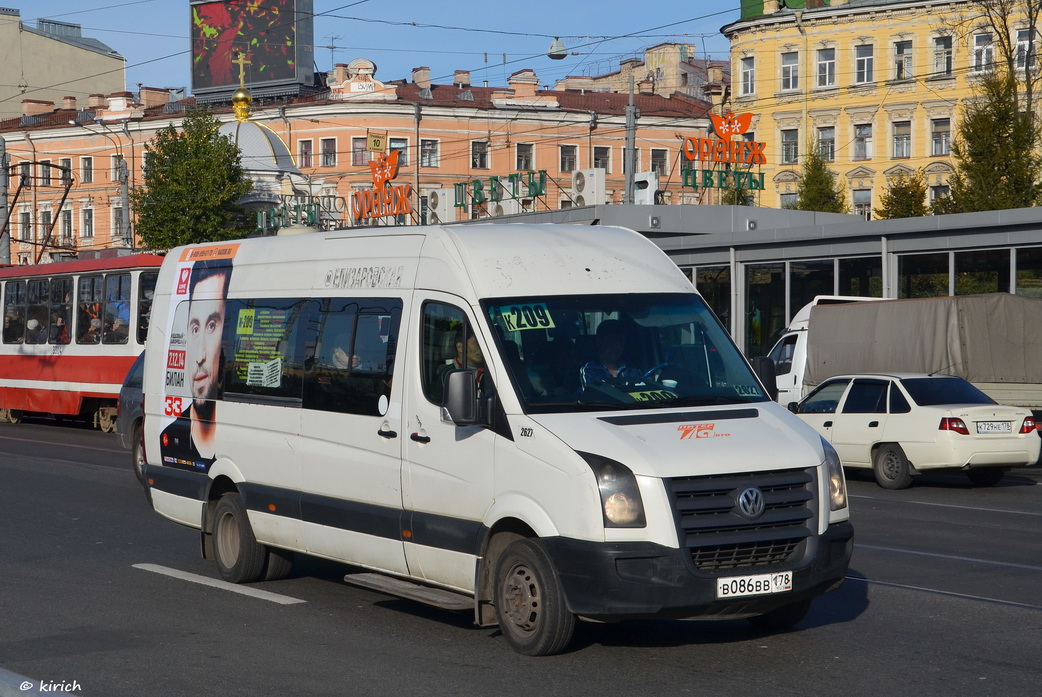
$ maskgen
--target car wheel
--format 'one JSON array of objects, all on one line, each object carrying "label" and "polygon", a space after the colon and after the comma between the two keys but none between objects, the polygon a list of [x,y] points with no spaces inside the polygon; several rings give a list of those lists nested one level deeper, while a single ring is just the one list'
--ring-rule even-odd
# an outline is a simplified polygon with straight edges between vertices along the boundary
[{"label": "car wheel", "polygon": [[552,563],[541,544],[533,539],[520,539],[509,545],[503,553],[496,566],[494,599],[497,618],[502,634],[511,648],[524,655],[541,656],[559,653],[567,646],[573,635],[576,619],[566,606],[558,578]]},{"label": "car wheel", "polygon": [[909,462],[899,445],[893,444],[882,444],[873,455],[873,469],[878,485],[886,489],[905,489],[911,484],[912,478]]},{"label": "car wheel", "polygon": [[988,468],[971,469],[966,471],[966,474],[972,484],[976,486],[993,486],[998,484],[1003,478],[1008,470],[1008,468],[1000,467],[986,467]]},{"label": "car wheel", "polygon": [[249,522],[247,512],[239,493],[226,493],[220,499],[215,507],[212,531],[213,535],[213,549],[219,573],[223,580],[233,583],[249,583],[259,580],[263,573],[267,554],[265,548],[257,542]]},{"label": "car wheel", "polygon": [[134,426],[132,444],[132,465],[136,476],[140,483],[144,483],[144,473],[145,455],[142,425],[139,423]]},{"label": "car wheel", "polygon": [[813,599],[807,599],[803,600],[780,607],[758,616],[747,618],[748,622],[758,629],[767,630],[779,630],[788,628],[798,623],[808,614]]},{"label": "car wheel", "polygon": [[292,569],[294,558],[294,553],[286,550],[277,549],[268,547],[266,550],[266,558],[263,576],[263,581],[272,581],[281,580],[287,577]]}]

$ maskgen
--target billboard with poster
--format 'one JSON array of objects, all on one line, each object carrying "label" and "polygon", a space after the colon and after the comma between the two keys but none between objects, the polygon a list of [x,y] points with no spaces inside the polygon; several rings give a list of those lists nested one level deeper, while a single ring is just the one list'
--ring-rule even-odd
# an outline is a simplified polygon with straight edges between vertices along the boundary
[{"label": "billboard with poster", "polygon": [[232,94],[239,85],[238,57],[242,53],[246,62],[243,66],[245,83],[256,93],[264,88],[297,85],[311,86],[314,82],[313,63],[313,0],[243,0],[197,1],[191,1],[192,89],[194,95]]}]

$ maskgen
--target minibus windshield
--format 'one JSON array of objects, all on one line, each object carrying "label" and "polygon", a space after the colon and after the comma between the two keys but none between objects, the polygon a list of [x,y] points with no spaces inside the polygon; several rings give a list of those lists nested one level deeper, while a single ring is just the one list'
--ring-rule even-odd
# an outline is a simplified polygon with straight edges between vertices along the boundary
[{"label": "minibus windshield", "polygon": [[666,406],[689,406],[767,401],[764,390],[713,313],[697,294],[607,294],[493,298],[482,302],[500,351],[526,412],[537,413],[599,409],[639,409]]}]

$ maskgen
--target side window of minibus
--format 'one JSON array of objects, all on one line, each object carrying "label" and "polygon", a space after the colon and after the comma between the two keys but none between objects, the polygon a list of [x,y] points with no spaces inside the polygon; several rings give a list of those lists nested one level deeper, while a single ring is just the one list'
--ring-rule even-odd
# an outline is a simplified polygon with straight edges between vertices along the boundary
[{"label": "side window of minibus", "polygon": [[305,348],[305,372],[303,406],[307,409],[376,416],[381,416],[380,398],[390,398],[402,305],[399,298],[332,298],[312,302],[309,322],[316,341]]},{"label": "side window of minibus", "polygon": [[464,344],[471,331],[463,311],[453,306],[435,302],[424,304],[423,313],[423,325],[421,333],[421,370],[424,394],[429,401],[435,404],[442,404],[444,395],[444,383],[446,373],[455,368],[463,367],[465,350],[457,354],[457,344]]}]

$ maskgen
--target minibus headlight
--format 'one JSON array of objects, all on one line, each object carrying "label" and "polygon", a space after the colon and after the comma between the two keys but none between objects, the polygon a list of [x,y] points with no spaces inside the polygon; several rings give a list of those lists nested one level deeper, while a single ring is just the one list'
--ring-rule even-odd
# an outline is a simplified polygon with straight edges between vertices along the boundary
[{"label": "minibus headlight", "polygon": [[838,454],[832,445],[822,438],[821,442],[825,455],[825,472],[828,479],[830,502],[830,510],[837,511],[847,507],[847,494],[844,474]]},{"label": "minibus headlight", "polygon": [[618,462],[598,455],[580,452],[580,454],[591,468],[596,479],[601,499],[603,520],[605,527],[623,528],[636,528],[647,526],[643,506],[635,476],[627,467]]}]

